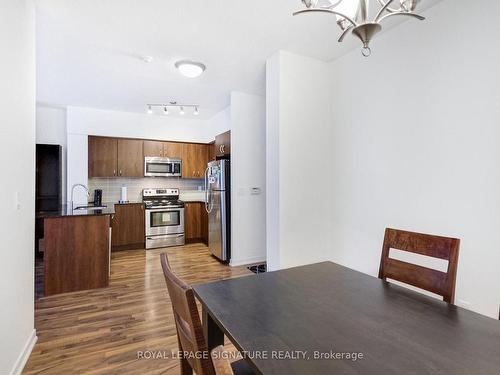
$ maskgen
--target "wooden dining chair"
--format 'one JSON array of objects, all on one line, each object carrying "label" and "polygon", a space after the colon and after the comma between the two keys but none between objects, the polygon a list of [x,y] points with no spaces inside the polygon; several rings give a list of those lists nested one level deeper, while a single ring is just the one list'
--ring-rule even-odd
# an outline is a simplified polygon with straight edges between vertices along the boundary
[{"label": "wooden dining chair", "polygon": [[[217,374],[207,345],[192,288],[179,278],[173,273],[168,260],[167,254],[163,253],[161,256],[161,263],[169,295],[171,300],[177,333],[179,349],[180,352],[197,353],[203,353],[203,355],[190,355],[185,358],[181,358],[181,374],[192,374],[193,369],[199,375],[213,375]],[[234,373],[238,375],[243,374],[248,374],[249,367],[245,361],[241,360],[229,365],[235,368]]]},{"label": "wooden dining chair", "polygon": [[[455,286],[459,252],[460,240],[457,239],[417,233],[387,228],[385,234],[379,271],[379,278],[385,280],[388,278],[411,285],[436,294],[442,296],[444,301],[453,304],[455,295]],[[447,273],[425,267],[409,263],[395,259],[389,257],[391,248],[408,252],[446,260],[448,261]]]}]

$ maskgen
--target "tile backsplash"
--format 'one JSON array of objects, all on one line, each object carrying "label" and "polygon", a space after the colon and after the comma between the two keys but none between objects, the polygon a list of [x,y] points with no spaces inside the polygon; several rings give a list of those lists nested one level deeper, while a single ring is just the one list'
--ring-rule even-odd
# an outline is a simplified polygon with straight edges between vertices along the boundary
[{"label": "tile backsplash", "polygon": [[121,187],[125,186],[127,189],[128,200],[132,202],[142,200],[142,190],[145,188],[177,188],[182,191],[198,190],[204,188],[204,179],[198,179],[164,178],[144,177],[146,178],[89,178],[88,182],[92,200],[94,189],[103,189],[103,202],[117,202],[120,200],[121,192]]}]

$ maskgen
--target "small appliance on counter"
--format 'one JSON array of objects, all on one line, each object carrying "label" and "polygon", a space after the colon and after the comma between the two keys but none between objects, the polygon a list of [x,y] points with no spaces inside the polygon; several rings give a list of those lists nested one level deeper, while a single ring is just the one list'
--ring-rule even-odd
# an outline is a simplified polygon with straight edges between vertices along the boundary
[{"label": "small appliance on counter", "polygon": [[119,202],[120,204],[124,204],[129,202],[127,198],[127,188],[128,187],[125,186],[121,187],[121,193]]},{"label": "small appliance on counter", "polygon": [[145,237],[146,249],[161,248],[161,247],[180,246],[185,244],[184,225],[184,202],[179,199],[179,189],[144,189],[142,193],[143,199],[145,206]]},{"label": "small appliance on counter", "polygon": [[93,206],[98,207],[102,206],[102,199],[103,191],[100,189],[95,189],[94,192]]}]

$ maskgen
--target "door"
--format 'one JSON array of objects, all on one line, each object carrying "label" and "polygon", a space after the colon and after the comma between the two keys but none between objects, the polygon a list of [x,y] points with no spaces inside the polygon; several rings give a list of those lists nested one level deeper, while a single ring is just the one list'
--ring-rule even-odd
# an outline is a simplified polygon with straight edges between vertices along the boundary
[{"label": "door", "polygon": [[182,169],[183,171],[182,176],[183,178],[200,179],[204,177],[204,172],[206,168],[207,160],[207,145],[201,144],[188,143],[183,145],[183,155],[182,160],[183,164]]},{"label": "door", "polygon": [[163,142],[159,141],[143,141],[144,152],[144,156],[147,157],[163,157]]},{"label": "door", "polygon": [[144,170],[143,140],[138,140],[118,139],[118,176],[123,177],[144,177]]},{"label": "door", "polygon": [[88,171],[89,177],[113,177],[117,176],[117,160],[118,156],[117,147],[118,143],[116,138],[112,138],[89,136],[88,141]]},{"label": "door", "polygon": [[163,156],[165,157],[177,159],[182,159],[183,151],[183,143],[169,142],[163,142]]},{"label": "door", "polygon": [[145,219],[144,206],[141,202],[140,204],[131,204],[115,205],[115,214],[112,220],[112,245],[114,249],[121,247],[130,249],[135,248],[143,248],[145,239]]}]

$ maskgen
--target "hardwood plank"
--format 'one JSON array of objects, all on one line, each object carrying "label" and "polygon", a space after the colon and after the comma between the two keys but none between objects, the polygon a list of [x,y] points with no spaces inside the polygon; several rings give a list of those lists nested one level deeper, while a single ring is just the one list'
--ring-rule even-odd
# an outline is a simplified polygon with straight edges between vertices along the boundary
[{"label": "hardwood plank", "polygon": [[179,361],[175,359],[138,359],[137,351],[156,350],[169,353],[177,350],[177,338],[170,302],[161,268],[159,254],[167,252],[173,269],[186,283],[195,284],[244,276],[253,274],[244,267],[231,268],[221,264],[209,254],[207,247],[200,243],[181,247],[143,251],[125,251],[112,254],[110,286],[102,289],[71,293],[38,299],[35,303],[35,326],[37,330],[38,340],[24,370],[24,374],[139,374],[179,374]]}]

